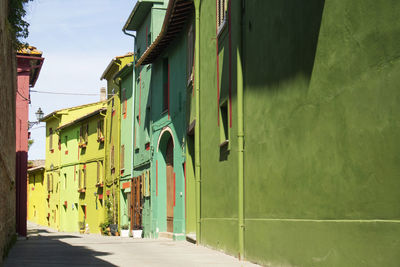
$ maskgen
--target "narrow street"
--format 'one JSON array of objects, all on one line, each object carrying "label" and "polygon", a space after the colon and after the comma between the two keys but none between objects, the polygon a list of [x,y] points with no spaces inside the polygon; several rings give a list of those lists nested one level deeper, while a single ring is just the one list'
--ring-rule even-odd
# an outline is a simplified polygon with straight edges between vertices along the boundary
[{"label": "narrow street", "polygon": [[28,240],[18,240],[11,250],[5,262],[5,267],[20,266],[125,266],[237,266],[259,266],[246,262],[241,262],[237,259],[220,252],[203,247],[195,245],[185,241],[174,241],[167,239],[138,239],[115,237],[109,237],[92,234],[90,235],[83,235],[71,233],[60,233],[46,227],[36,225],[28,222]]}]

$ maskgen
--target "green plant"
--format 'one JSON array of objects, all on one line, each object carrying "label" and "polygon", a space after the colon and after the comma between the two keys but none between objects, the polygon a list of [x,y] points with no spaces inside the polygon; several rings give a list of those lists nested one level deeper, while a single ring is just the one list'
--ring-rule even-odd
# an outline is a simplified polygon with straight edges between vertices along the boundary
[{"label": "green plant", "polygon": [[28,28],[30,24],[22,18],[26,15],[26,11],[24,5],[33,0],[10,0],[8,8],[8,27],[11,35],[13,39],[13,42],[16,48],[19,49],[27,45],[27,43],[21,42],[21,38],[27,38],[29,34]]},{"label": "green plant", "polygon": [[123,225],[121,227],[122,230],[129,230],[129,225],[127,224]]},{"label": "green plant", "polygon": [[79,221],[78,224],[79,224],[79,228],[80,230],[84,230],[85,228],[85,221]]}]

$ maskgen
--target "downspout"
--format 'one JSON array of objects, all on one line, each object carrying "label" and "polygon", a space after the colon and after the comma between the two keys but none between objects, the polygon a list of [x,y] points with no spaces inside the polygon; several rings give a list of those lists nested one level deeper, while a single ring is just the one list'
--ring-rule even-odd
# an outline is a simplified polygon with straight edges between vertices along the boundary
[{"label": "downspout", "polygon": [[[243,39],[242,18],[242,7],[236,8],[236,12],[235,17],[237,17],[239,21],[239,26],[237,32],[238,35],[236,39],[237,45],[236,58],[237,56],[237,87],[238,119],[238,227],[239,253],[239,259],[244,259],[244,233],[245,229],[244,216],[244,120],[243,85],[243,73],[241,56],[243,44],[242,43]],[[230,0],[230,5],[234,1]]]},{"label": "downspout", "polygon": [[[135,63],[136,59],[135,57],[135,53],[134,52],[133,60],[133,64],[132,89],[132,123],[133,127],[132,131],[134,131],[136,126],[135,125],[135,99],[136,83],[136,79],[135,75],[136,71]],[[135,139],[134,135],[132,139],[131,159],[131,178],[133,178],[134,174],[134,137]],[[136,35],[126,32],[126,28],[125,27],[122,29],[123,33],[134,38],[134,45],[136,42]],[[130,207],[127,208],[130,209]],[[132,221],[131,224],[132,226]]]},{"label": "downspout", "polygon": [[196,243],[199,244],[201,243],[201,188],[201,177],[200,172],[201,168],[200,155],[200,98],[200,88],[199,77],[200,71],[199,67],[200,53],[199,49],[200,45],[200,36],[199,31],[200,15],[199,17],[200,9],[200,4],[201,0],[194,0],[195,8],[195,114],[196,118],[195,135],[195,173],[196,185],[195,184],[196,193]]}]

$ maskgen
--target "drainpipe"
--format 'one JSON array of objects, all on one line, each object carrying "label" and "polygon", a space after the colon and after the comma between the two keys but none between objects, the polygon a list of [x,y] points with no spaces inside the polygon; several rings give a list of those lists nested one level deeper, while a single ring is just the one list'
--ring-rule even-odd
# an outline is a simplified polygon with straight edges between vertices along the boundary
[{"label": "drainpipe", "polygon": [[[244,112],[243,97],[243,73],[241,56],[242,50],[243,45],[242,44],[243,37],[242,26],[242,8],[236,8],[236,14],[235,14],[239,21],[239,26],[237,32],[238,35],[236,39],[237,43],[236,57],[237,59],[237,87],[238,119],[238,225],[239,254],[239,259],[244,259],[244,232],[245,228],[244,217],[244,117],[243,110]],[[232,0],[230,4],[233,2]],[[237,7],[238,5],[234,6]]]},{"label": "drainpipe", "polygon": [[200,4],[201,0],[194,0],[195,8],[195,114],[196,118],[195,133],[195,172],[196,186],[195,184],[196,196],[196,243],[199,244],[201,243],[201,210],[200,212],[201,204],[201,195],[200,197],[201,189],[201,178],[200,171],[201,167],[200,160],[200,98],[199,100],[200,94],[199,72],[200,72],[199,68],[200,52],[199,54],[200,40],[199,28],[200,18],[199,14],[200,12]]},{"label": "drainpipe", "polygon": [[[132,83],[133,81],[132,89],[132,119],[133,131],[135,128],[135,97],[134,99],[136,88],[136,80],[135,76],[136,70],[135,64],[136,58],[135,59],[135,54],[134,52],[133,65]],[[132,143],[131,156],[131,175],[133,179],[134,173],[134,148]],[[124,34],[125,34],[134,38],[134,44],[136,41],[136,36],[133,34],[128,33],[126,30],[126,28],[123,28],[122,30]]]}]

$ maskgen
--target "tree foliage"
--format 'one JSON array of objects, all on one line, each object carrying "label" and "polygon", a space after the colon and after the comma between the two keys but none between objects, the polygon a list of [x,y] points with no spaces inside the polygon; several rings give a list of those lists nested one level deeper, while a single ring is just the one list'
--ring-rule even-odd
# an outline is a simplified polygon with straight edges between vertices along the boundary
[{"label": "tree foliage", "polygon": [[10,0],[9,3],[8,17],[9,29],[15,45],[18,49],[27,44],[21,40],[28,37],[29,33],[28,29],[29,23],[23,19],[26,14],[25,4],[33,0]]}]

